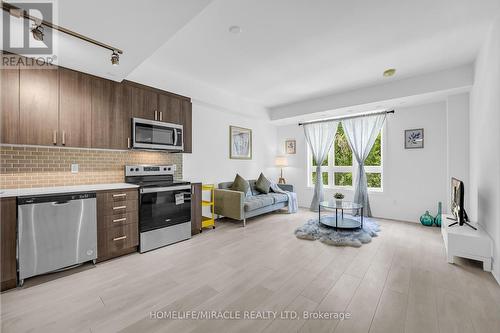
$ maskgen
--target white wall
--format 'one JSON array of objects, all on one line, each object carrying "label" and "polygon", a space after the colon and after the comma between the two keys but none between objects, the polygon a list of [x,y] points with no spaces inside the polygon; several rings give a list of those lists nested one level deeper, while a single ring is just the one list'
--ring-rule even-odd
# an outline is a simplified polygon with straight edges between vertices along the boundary
[{"label": "white wall", "polygon": [[[447,138],[448,142],[447,149],[447,176],[446,178],[448,189],[451,189],[451,178],[454,177],[463,181],[465,188],[464,199],[466,211],[470,212],[469,165],[469,111],[469,93],[448,96],[447,103]],[[451,202],[451,194],[447,199],[447,208],[449,212]]]},{"label": "white wall", "polygon": [[[262,171],[271,178],[277,177],[277,170],[273,165],[276,154],[276,127],[266,120],[253,118],[229,112],[195,100],[193,104],[193,154],[183,154],[183,179],[194,181],[200,181],[204,183],[217,183],[225,181],[232,181],[237,173],[248,179],[256,179]],[[229,125],[239,126],[252,129],[253,141],[253,156],[251,160],[234,160],[229,158]]]},{"label": "white wall", "polygon": [[494,241],[495,245],[494,254],[493,273],[500,283],[500,133],[500,16],[493,25],[491,31],[476,60],[474,85],[471,92],[470,131],[470,150],[471,216],[483,225]]},{"label": "white wall", "polygon": [[[447,166],[447,145],[446,130],[447,108],[445,102],[435,103],[397,109],[394,115],[388,115],[384,131],[384,141],[383,158],[384,167],[383,192],[370,192],[370,199],[373,216],[407,221],[418,222],[420,217],[426,210],[430,210],[432,214],[436,214],[438,201],[442,201],[446,210],[446,204],[448,195]],[[290,167],[285,169],[285,178],[292,184],[296,186],[300,206],[309,207],[313,194],[313,189],[307,186],[306,157],[306,145],[302,128],[296,125],[278,127],[279,148],[283,151],[285,139],[297,139],[297,155],[288,155]],[[424,128],[425,142],[425,149],[404,150],[404,129]],[[337,192],[343,192],[348,200],[353,198],[353,190],[325,189],[325,195],[330,196]]]}]

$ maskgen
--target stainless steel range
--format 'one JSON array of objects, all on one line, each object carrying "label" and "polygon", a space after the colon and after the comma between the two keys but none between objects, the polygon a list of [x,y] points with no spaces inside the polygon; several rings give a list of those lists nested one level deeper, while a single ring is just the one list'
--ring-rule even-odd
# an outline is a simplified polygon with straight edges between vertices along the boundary
[{"label": "stainless steel range", "polygon": [[136,166],[125,166],[125,179],[127,183],[136,184],[140,186],[139,228],[140,236],[140,240],[139,249],[141,253],[184,240],[191,238],[191,187],[189,182],[179,181],[174,181],[175,165],[134,165]]}]

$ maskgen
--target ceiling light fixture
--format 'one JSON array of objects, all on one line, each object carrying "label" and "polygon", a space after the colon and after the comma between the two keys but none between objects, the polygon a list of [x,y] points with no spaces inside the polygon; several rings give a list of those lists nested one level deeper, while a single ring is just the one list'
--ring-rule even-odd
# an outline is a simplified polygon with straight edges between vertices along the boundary
[{"label": "ceiling light fixture", "polygon": [[114,50],[111,56],[111,62],[113,66],[118,66],[119,64],[119,54],[115,51]]},{"label": "ceiling light fixture", "polygon": [[395,75],[396,71],[397,70],[393,68],[389,68],[391,69],[388,69],[383,72],[383,76],[386,77],[391,77]]},{"label": "ceiling light fixture", "polygon": [[241,27],[236,25],[232,25],[234,26],[230,26],[228,30],[229,30],[230,33],[237,34],[241,33],[242,31]]},{"label": "ceiling light fixture", "polygon": [[44,37],[44,29],[42,25],[35,25],[31,30],[32,34],[34,39],[38,41],[43,41]]}]

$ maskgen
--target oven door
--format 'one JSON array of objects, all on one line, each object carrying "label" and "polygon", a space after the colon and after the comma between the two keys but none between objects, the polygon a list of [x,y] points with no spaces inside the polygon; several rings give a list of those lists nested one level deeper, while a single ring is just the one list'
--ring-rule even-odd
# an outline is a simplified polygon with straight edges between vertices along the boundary
[{"label": "oven door", "polygon": [[175,225],[191,221],[191,185],[176,186],[161,188],[141,188],[140,205],[139,232],[144,232]]},{"label": "oven door", "polygon": [[133,148],[140,149],[170,150],[181,151],[183,150],[183,125],[168,123],[137,118],[132,118],[132,126]]}]

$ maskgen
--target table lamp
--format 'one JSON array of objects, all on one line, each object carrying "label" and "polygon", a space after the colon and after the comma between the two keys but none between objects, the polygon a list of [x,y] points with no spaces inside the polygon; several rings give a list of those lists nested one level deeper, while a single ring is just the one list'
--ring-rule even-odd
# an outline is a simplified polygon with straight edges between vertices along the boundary
[{"label": "table lamp", "polygon": [[275,164],[276,166],[281,168],[281,173],[280,177],[278,181],[279,184],[285,184],[286,182],[283,176],[283,167],[284,167],[288,166],[288,162],[286,157],[284,156],[278,156],[277,158],[276,156]]}]

